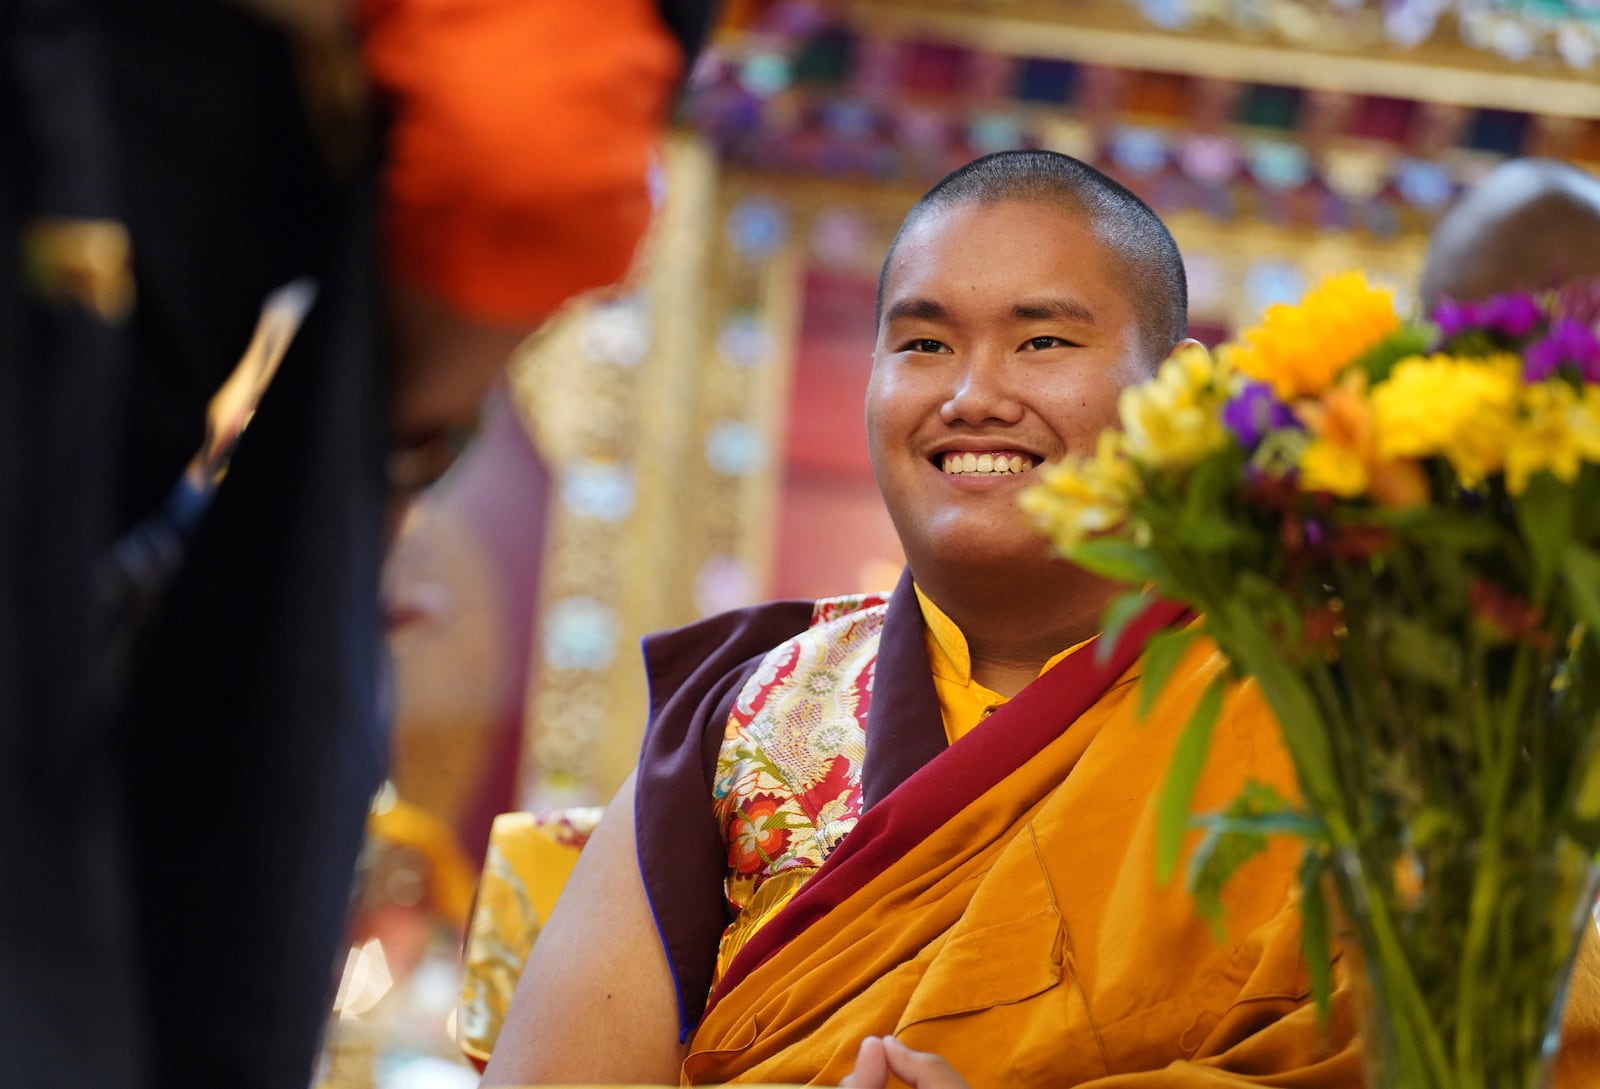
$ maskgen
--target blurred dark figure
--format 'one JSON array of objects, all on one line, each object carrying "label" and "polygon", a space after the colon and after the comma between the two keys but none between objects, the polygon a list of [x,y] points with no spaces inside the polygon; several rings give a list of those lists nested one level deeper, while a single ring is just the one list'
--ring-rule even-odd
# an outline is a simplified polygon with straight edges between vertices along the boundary
[{"label": "blurred dark figure", "polygon": [[126,315],[129,284],[126,231],[119,225],[100,66],[92,38],[64,0],[0,6],[5,54],[0,71],[0,217],[6,233],[5,261],[0,261],[0,882],[0,1064],[17,1086],[100,1085],[114,1089],[139,1084],[144,1056],[133,897],[119,849],[122,803],[109,726],[93,698],[102,625],[89,573],[115,529],[118,405],[125,372],[113,323]]},{"label": "blurred dark figure", "polygon": [[[548,314],[549,302],[488,315],[422,277],[396,275],[379,227],[393,237],[390,147],[407,102],[364,78],[361,44],[370,28],[405,4],[378,0],[348,12],[330,0],[8,0],[0,9],[0,218],[6,241],[0,271],[0,950],[0,1081],[21,1087],[306,1086],[330,1003],[368,807],[389,757],[378,589],[388,513],[447,464],[510,346]],[[315,285],[304,326],[272,334],[289,346],[260,400],[219,421],[212,403],[257,335],[263,301],[290,282]],[[683,57],[704,37],[712,4],[663,4],[662,34]],[[539,50],[573,49],[572,42],[528,40],[526,66],[540,68]],[[211,472],[185,478],[200,453]]]}]

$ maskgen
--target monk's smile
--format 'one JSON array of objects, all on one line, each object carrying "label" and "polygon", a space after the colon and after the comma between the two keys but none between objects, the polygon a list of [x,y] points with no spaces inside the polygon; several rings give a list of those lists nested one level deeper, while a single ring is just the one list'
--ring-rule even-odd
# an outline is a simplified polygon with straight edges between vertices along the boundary
[{"label": "monk's smile", "polygon": [[936,454],[932,462],[939,470],[947,475],[968,477],[1010,477],[1021,476],[1035,467],[1037,460],[1033,455],[1023,452],[1005,449],[970,451],[951,450]]}]

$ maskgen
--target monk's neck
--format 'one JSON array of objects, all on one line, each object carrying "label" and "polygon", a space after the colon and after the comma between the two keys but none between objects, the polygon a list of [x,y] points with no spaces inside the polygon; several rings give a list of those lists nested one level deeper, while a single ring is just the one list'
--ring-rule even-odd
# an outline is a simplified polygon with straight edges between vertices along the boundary
[{"label": "monk's neck", "polygon": [[961,587],[926,586],[919,578],[919,585],[958,627],[966,640],[974,681],[1009,699],[1037,678],[1046,663],[1062,651],[1100,632],[1104,610],[1120,589],[1107,583],[1084,580],[1066,588],[1033,587],[1034,592],[997,595],[990,593],[963,593]]}]

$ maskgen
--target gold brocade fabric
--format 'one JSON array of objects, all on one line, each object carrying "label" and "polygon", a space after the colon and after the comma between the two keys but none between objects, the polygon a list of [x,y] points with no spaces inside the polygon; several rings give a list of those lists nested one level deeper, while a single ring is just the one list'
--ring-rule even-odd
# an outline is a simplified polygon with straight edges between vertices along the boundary
[{"label": "gold brocade fabric", "polygon": [[531,948],[552,909],[603,809],[597,807],[565,809],[545,815],[517,811],[498,815],[493,824],[465,942],[462,991],[457,1016],[458,1043],[466,1057],[481,1065],[488,1060]]},{"label": "gold brocade fabric", "polygon": [[862,809],[861,771],[865,755],[865,716],[888,598],[880,595],[854,595],[817,601],[810,628],[770,651],[742,689],[731,710],[716,763],[712,809],[728,851],[724,890],[733,919],[721,938],[713,978],[713,986],[741,947],[783,906],[854,827]]}]

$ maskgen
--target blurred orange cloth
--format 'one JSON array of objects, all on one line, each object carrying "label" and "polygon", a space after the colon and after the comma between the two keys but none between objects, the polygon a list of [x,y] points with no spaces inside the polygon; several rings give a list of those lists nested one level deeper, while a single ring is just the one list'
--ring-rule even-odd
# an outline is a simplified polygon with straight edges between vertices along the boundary
[{"label": "blurred orange cloth", "polygon": [[417,805],[398,798],[389,798],[374,806],[368,817],[368,838],[373,844],[407,848],[427,862],[427,905],[458,931],[464,931],[471,911],[477,883],[477,874],[447,822]]},{"label": "blurred orange cloth", "polygon": [[683,65],[681,52],[651,0],[560,3],[519,0],[362,0],[363,61],[389,122],[383,231],[388,270],[397,280],[432,291],[472,318],[514,326],[541,319],[575,294],[618,282],[625,277],[653,213],[649,176]]}]

